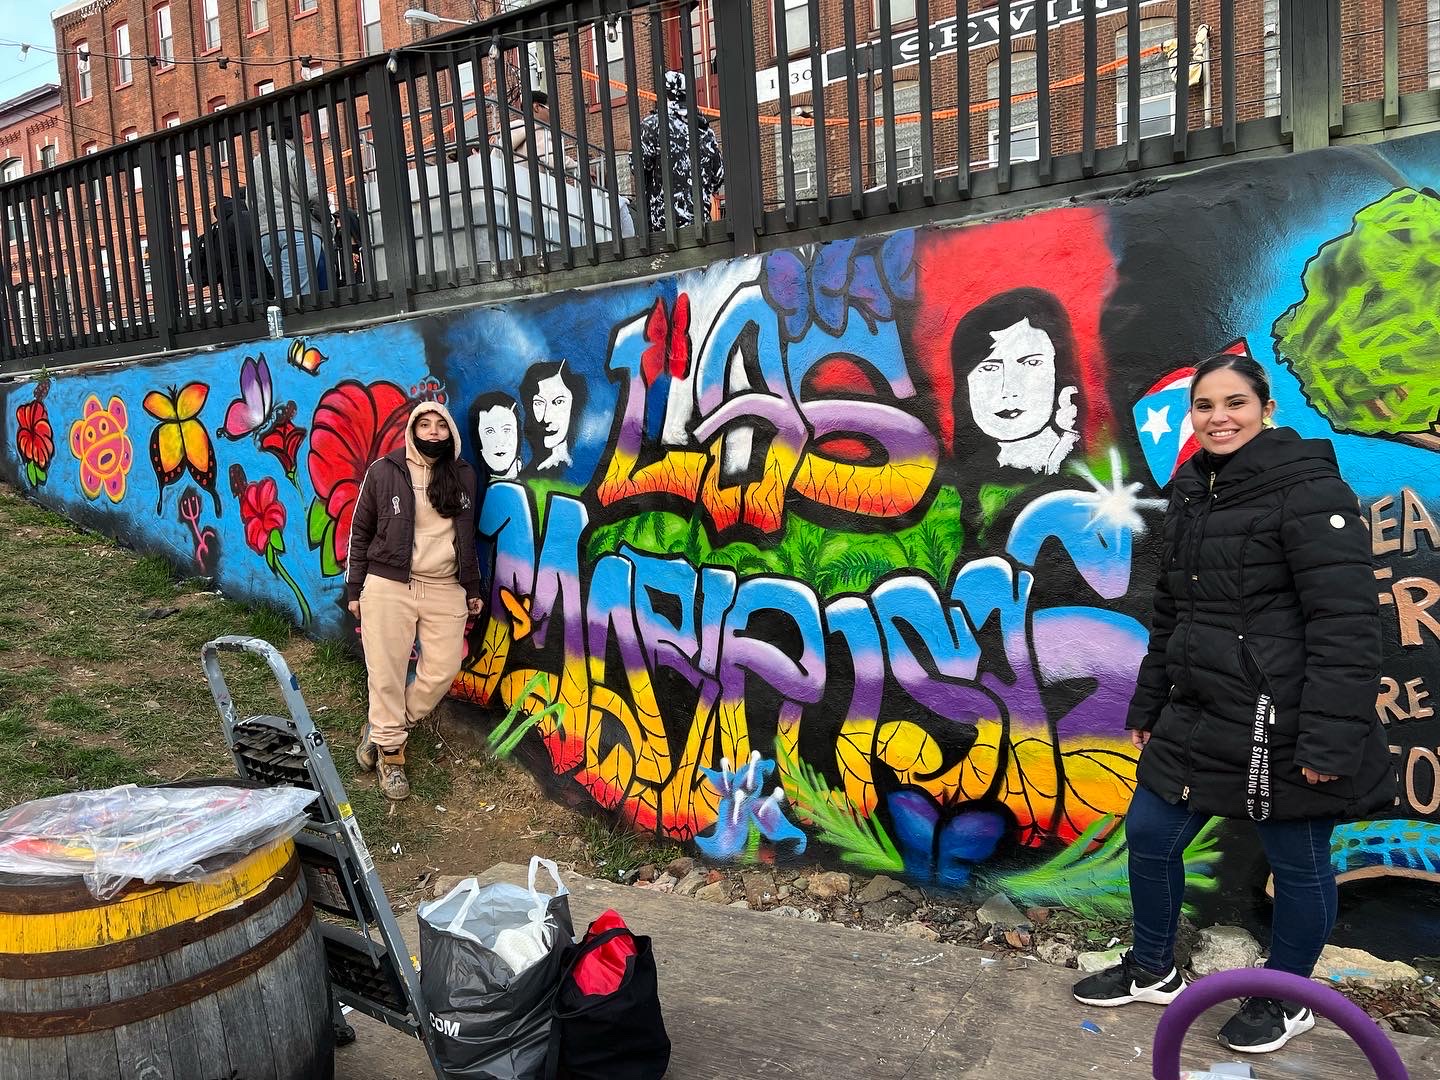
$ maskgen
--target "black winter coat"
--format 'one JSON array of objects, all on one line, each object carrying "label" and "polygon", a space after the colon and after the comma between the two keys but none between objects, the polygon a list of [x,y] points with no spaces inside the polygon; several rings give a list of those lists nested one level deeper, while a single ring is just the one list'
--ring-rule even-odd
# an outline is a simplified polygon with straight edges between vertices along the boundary
[{"label": "black winter coat", "polygon": [[[1174,805],[1185,801],[1194,811],[1211,815],[1279,820],[1371,817],[1393,804],[1397,782],[1375,708],[1381,659],[1380,623],[1369,533],[1356,496],[1340,476],[1332,446],[1283,428],[1264,431],[1236,452],[1218,473],[1210,473],[1205,452],[1190,458],[1175,479],[1164,525],[1164,562],[1157,586],[1151,637],[1127,720],[1127,727],[1152,732],[1137,769],[1139,782]],[[1339,779],[1310,786],[1301,766]]]}]

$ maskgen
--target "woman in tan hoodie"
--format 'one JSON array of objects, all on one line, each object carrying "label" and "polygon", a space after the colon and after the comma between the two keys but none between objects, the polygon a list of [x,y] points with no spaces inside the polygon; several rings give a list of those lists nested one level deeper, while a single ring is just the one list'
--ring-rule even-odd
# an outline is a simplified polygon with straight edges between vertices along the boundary
[{"label": "woman in tan hoodie", "polygon": [[[482,612],[481,583],[475,547],[475,524],[481,480],[457,452],[456,425],[447,410],[436,402],[422,402],[414,408],[407,423],[405,444],[373,463],[364,476],[353,517],[346,574],[348,608],[359,623],[367,667],[369,712],[355,755],[363,771],[379,768],[379,785],[385,797],[398,801],[409,797],[404,751],[408,730],[432,711],[457,676],[465,654],[466,618]],[[406,682],[412,647],[418,639],[420,650],[414,681]]]}]

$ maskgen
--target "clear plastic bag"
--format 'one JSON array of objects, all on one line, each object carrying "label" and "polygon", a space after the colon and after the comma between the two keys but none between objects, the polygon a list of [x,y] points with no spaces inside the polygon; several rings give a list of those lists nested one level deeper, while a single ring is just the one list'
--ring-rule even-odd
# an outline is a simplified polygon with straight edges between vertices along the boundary
[{"label": "clear plastic bag", "polygon": [[200,880],[216,870],[215,859],[246,854],[272,841],[295,835],[306,823],[305,807],[318,796],[314,791],[292,787],[244,788],[220,784],[205,786],[158,788],[133,785],[67,794],[20,804],[0,814],[0,873],[48,876],[82,876],[94,897],[107,900],[132,880],[147,882]]}]

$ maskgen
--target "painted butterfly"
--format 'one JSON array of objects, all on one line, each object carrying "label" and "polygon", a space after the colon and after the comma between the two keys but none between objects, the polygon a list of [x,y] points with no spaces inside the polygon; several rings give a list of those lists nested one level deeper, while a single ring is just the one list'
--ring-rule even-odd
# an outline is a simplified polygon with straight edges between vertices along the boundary
[{"label": "painted butterfly", "polygon": [[290,364],[312,375],[318,374],[318,369],[328,358],[317,349],[312,346],[308,346],[303,339],[294,339],[289,347],[287,358]]},{"label": "painted butterfly", "polygon": [[220,499],[215,487],[217,467],[213,446],[199,415],[208,397],[209,387],[204,383],[192,382],[177,391],[174,387],[150,391],[143,400],[144,410],[161,421],[152,434],[149,447],[151,461],[160,489],[156,513],[161,510],[165,488],[176,481],[187,471],[200,487],[209,492],[214,500],[217,516],[221,513]]}]

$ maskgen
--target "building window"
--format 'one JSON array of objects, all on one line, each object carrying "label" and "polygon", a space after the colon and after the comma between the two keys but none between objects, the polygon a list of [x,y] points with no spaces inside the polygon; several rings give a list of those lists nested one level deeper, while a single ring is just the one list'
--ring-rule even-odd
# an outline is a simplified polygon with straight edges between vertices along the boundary
[{"label": "building window", "polygon": [[204,47],[208,51],[219,49],[221,45],[221,29],[219,13],[219,0],[202,0],[202,12]]},{"label": "building window", "polygon": [[[1280,82],[1281,76],[1279,50],[1280,45],[1279,30],[1279,0],[1264,0],[1262,17],[1264,26],[1264,44],[1265,116],[1278,116],[1280,111]],[[1432,79],[1433,81],[1436,33],[1436,25],[1433,20],[1429,25]],[[1440,0],[1429,0],[1432,20],[1440,16]]]},{"label": "building window", "polygon": [[[1011,105],[1010,130],[1008,139],[1009,159],[1012,163],[1037,160],[1039,156],[1038,105],[1036,97],[1038,86],[1036,57],[1034,53],[1013,53],[1011,59]],[[986,66],[987,98],[997,103],[988,113],[988,166],[998,165],[1001,133],[998,102],[1000,97],[1000,63],[998,59]]]},{"label": "building window", "polygon": [[1428,85],[1433,88],[1440,85],[1440,0],[1427,0],[1427,35]]},{"label": "building window", "polygon": [[23,160],[17,158],[12,158],[5,161],[0,167],[0,182],[9,182],[20,179],[24,174]]},{"label": "building window", "polygon": [[53,144],[47,144],[39,148],[39,156],[40,166],[42,170],[47,170],[55,167],[57,163],[57,156],[58,148]]},{"label": "building window", "polygon": [[255,96],[262,96],[274,93],[275,89],[275,85],[273,80],[265,80],[255,84]]},{"label": "building window", "polygon": [[169,4],[162,4],[155,9],[155,15],[157,46],[157,56],[162,66],[170,67],[174,65],[174,41],[171,18],[171,10]]},{"label": "building window", "polygon": [[316,78],[323,74],[324,70],[323,64],[318,62],[312,62],[307,65],[302,61],[300,68],[300,78],[307,81],[311,79]]},{"label": "building window", "polygon": [[[784,0],[784,13],[787,53],[792,54],[809,49],[810,36],[809,0]],[[778,35],[773,42],[774,50],[778,55]]]},{"label": "building window", "polygon": [[83,153],[88,156],[98,153],[98,143],[92,141],[84,144]]},{"label": "building window", "polygon": [[250,29],[252,33],[258,33],[268,28],[268,5],[267,0],[249,0]]},{"label": "building window", "polygon": [[92,98],[91,60],[87,42],[82,40],[75,44],[76,62],[76,77],[77,97],[79,101],[88,101]]},{"label": "building window", "polygon": [[[98,204],[101,200],[102,194],[102,181],[98,179],[91,182],[92,192],[92,201]],[[99,147],[97,142],[92,141],[84,144],[82,150],[84,156],[90,156],[98,153]]]},{"label": "building window", "polygon": [[[605,84],[597,94],[597,100],[604,100],[606,88],[610,101],[626,97],[627,89],[623,31],[618,21],[612,26],[604,22],[598,25],[592,38],[593,66],[599,77]],[[601,71],[598,40],[604,34],[605,70]]]},{"label": "building window", "polygon": [[[915,0],[891,0],[889,7],[892,27],[915,22],[917,17]],[[878,30],[881,24],[879,0],[874,0],[872,7],[872,26]]]},{"label": "building window", "polygon": [[816,168],[816,132],[811,107],[792,107],[791,138],[791,155],[787,162],[784,153],[782,130],[778,122],[775,127],[774,145],[776,162],[776,200],[783,203],[785,192],[784,177],[787,171],[794,175],[796,201],[816,198],[817,191]]},{"label": "building window", "polygon": [[114,39],[116,82],[116,88],[129,85],[132,81],[132,69],[129,28],[127,23],[118,23],[114,29]]},{"label": "building window", "polygon": [[[143,186],[143,180],[141,170],[138,166],[132,169],[132,187],[134,191],[140,191]],[[139,137],[138,129],[131,127],[122,131],[122,139],[126,142],[135,142]]]},{"label": "building window", "polygon": [[[1140,26],[1141,59],[1138,66],[1140,83],[1140,138],[1173,133],[1175,74],[1171,66],[1175,45],[1175,23],[1170,18],[1142,19]],[[1127,142],[1128,74],[1118,74],[1116,81],[1117,121],[1117,143]],[[1126,60],[1128,56],[1128,31],[1123,28],[1116,33],[1116,60]],[[1128,73],[1129,63],[1120,70]]]},{"label": "building window", "polygon": [[304,14],[318,10],[318,0],[297,0],[297,6],[296,8],[297,14]]},{"label": "building window", "polygon": [[[166,129],[178,127],[182,121],[179,113],[169,113],[162,118],[162,124]],[[184,179],[184,153],[174,155],[175,178]]]},{"label": "building window", "polygon": [[[922,157],[918,119],[913,114],[918,113],[920,101],[918,82],[895,83],[894,94],[896,158],[896,180],[901,183],[918,178],[922,172]],[[885,158],[884,93],[881,87],[873,92],[872,114],[876,119],[874,130],[874,155],[876,184],[888,182]]]},{"label": "building window", "polygon": [[[223,166],[229,164],[229,138],[224,132],[223,127],[218,126],[213,128],[211,137],[216,139],[216,150],[218,163]],[[226,108],[227,102],[225,97],[214,97],[207,102],[206,111],[211,114],[219,113]]]},{"label": "building window", "polygon": [[377,53],[383,50],[383,44],[380,8],[380,0],[361,0],[360,7],[362,42],[363,50],[367,55]]}]

